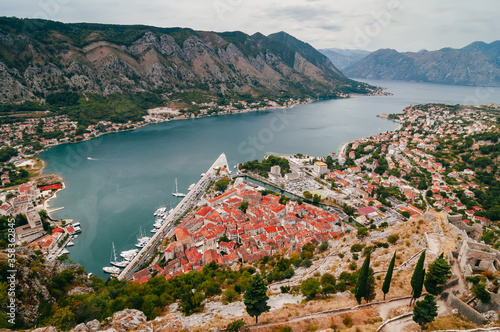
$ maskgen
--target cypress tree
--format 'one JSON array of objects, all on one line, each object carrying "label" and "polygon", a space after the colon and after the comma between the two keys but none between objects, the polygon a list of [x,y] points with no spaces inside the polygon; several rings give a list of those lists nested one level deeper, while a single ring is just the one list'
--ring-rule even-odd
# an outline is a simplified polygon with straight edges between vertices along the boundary
[{"label": "cypress tree", "polygon": [[384,294],[384,302],[385,300],[386,295],[389,291],[391,282],[394,268],[395,265],[396,253],[395,251],[391,261],[390,262],[387,273],[386,274],[382,288],[382,290]]},{"label": "cypress tree", "polygon": [[363,298],[367,299],[369,270],[370,258],[371,253],[368,253],[362,266],[359,273],[358,279],[356,283],[355,292],[355,297],[359,305],[360,303],[361,305],[361,299]]},{"label": "cypress tree", "polygon": [[374,272],[372,268],[369,268],[369,270],[367,280],[367,291],[365,295],[365,299],[367,302],[367,303],[375,299],[376,294],[375,289],[375,281]]},{"label": "cypress tree", "polygon": [[410,303],[410,306],[414,299],[416,299],[420,297],[422,292],[425,274],[424,264],[425,262],[425,255],[426,251],[424,250],[421,255],[415,267],[415,269],[411,279],[411,284],[413,297]]},{"label": "cypress tree", "polygon": [[256,318],[256,323],[258,323],[258,318],[263,312],[267,312],[271,308],[266,304],[269,298],[266,293],[267,289],[262,279],[258,273],[252,278],[252,279],[246,290],[244,294],[244,305],[245,303],[247,313],[251,316]]}]

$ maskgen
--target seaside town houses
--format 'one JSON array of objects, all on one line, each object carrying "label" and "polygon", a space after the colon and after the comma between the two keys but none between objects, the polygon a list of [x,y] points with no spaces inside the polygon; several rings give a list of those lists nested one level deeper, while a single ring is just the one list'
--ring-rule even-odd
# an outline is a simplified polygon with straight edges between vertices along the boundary
[{"label": "seaside town houses", "polygon": [[[237,262],[255,261],[272,254],[298,251],[309,242],[318,243],[324,240],[338,238],[347,228],[338,215],[326,212],[322,209],[303,204],[299,205],[297,201],[290,201],[284,205],[279,203],[280,197],[270,194],[264,196],[241,179],[237,179],[232,189],[228,189],[226,193],[207,201],[207,205],[200,208],[186,217],[178,226],[172,234],[172,240],[165,249],[164,258],[167,263],[163,268],[158,265],[152,267],[160,274],[170,278],[178,274],[194,270],[200,270],[204,265],[213,261],[222,265],[230,265]],[[239,205],[244,201],[249,203],[245,214],[240,210]],[[134,279],[140,281],[148,280],[139,272],[134,275]]]},{"label": "seaside town houses", "polygon": [[[456,166],[464,160],[453,160],[442,157],[451,147],[474,151],[485,151],[497,143],[486,136],[481,140],[470,143],[472,136],[496,131],[496,114],[471,108],[451,105],[420,105],[407,107],[402,114],[381,114],[381,118],[394,119],[400,124],[396,130],[356,140],[343,146],[340,152],[326,157],[286,156],[291,169],[285,173],[279,165],[272,166],[265,180],[260,174],[248,174],[296,198],[285,202],[279,197],[257,188],[239,177],[222,193],[207,197],[170,232],[162,249],[162,259],[155,264],[135,273],[133,279],[143,283],[154,275],[162,275],[168,278],[194,270],[199,270],[212,261],[222,265],[232,265],[239,262],[251,262],[273,254],[289,255],[293,252],[300,252],[305,245],[330,240],[341,239],[344,234],[362,227],[373,229],[383,228],[425,215],[430,210],[445,212],[455,227],[477,241],[483,240],[483,235],[500,231],[479,197],[489,187],[479,180],[478,169],[468,164]],[[25,224],[16,228],[17,243],[24,243],[53,257],[61,252],[58,248],[64,240],[81,230],[73,225],[59,225],[48,235],[38,212],[45,208],[41,203],[62,187],[58,184],[38,185],[20,173],[24,166],[32,164],[36,152],[55,145],[91,139],[105,133],[138,128],[152,122],[166,121],[191,117],[235,113],[278,106],[271,101],[267,100],[260,103],[243,103],[220,106],[214,103],[198,104],[198,114],[184,112],[165,107],[149,110],[143,121],[120,124],[104,121],[84,127],[64,115],[33,118],[0,126],[0,144],[5,153],[0,178],[5,189],[0,207],[0,216],[9,217],[24,216]],[[462,270],[471,273],[475,268],[479,254],[487,244],[475,244],[464,240],[459,249]],[[478,266],[495,264],[496,257],[484,256]],[[248,202],[246,209],[239,208],[242,202]],[[310,204],[314,199],[322,203],[315,206]],[[288,106],[303,102],[290,100]]]},{"label": "seaside town houses", "polygon": [[[398,122],[405,125],[393,132],[387,132],[357,140],[347,145],[336,158],[335,167],[330,169],[325,158],[316,159],[308,156],[289,156],[290,172],[282,176],[280,166],[272,166],[266,180],[277,188],[300,197],[307,191],[311,195],[319,195],[323,202],[331,205],[331,210],[300,203],[294,200],[280,205],[280,197],[271,194],[263,195],[252,186],[239,179],[221,195],[207,200],[202,207],[188,215],[169,236],[171,240],[164,249],[164,264],[155,266],[147,272],[137,272],[133,279],[143,282],[154,274],[164,275],[168,278],[193,270],[200,270],[204,265],[214,261],[221,265],[256,260],[276,253],[289,254],[295,251],[300,252],[302,247],[308,243],[339,238],[346,232],[361,226],[370,228],[389,227],[396,223],[422,216],[431,208],[451,215],[474,234],[483,234],[482,228],[491,226],[491,221],[480,213],[482,209],[478,203],[469,209],[456,192],[462,192],[465,198],[474,199],[474,190],[480,187],[474,183],[475,171],[468,168],[458,171],[449,169],[433,155],[441,145],[461,140],[469,135],[486,132],[491,129],[489,122],[497,120],[492,115],[466,108],[453,112],[445,106],[433,105],[424,110],[416,106],[408,107],[399,117]],[[243,201],[249,203],[245,213],[238,208]],[[349,215],[345,213],[347,207],[352,208]]]}]

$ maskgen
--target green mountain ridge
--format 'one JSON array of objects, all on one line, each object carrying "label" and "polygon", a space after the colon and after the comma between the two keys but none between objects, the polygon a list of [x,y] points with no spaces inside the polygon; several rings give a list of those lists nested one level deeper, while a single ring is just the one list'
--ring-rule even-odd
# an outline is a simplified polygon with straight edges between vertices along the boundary
[{"label": "green mountain ridge", "polygon": [[101,95],[151,93],[167,101],[172,94],[199,92],[211,96],[221,95],[278,98],[334,98],[344,93],[368,93],[373,87],[347,78],[322,54],[309,45],[283,32],[267,36],[257,33],[251,36],[239,31],[220,33],[194,30],[187,28],[163,28],[140,25],[117,25],[86,23],[65,23],[36,19],[0,18],[0,103],[15,103],[31,100],[43,101],[48,95],[58,92],[71,92]]}]

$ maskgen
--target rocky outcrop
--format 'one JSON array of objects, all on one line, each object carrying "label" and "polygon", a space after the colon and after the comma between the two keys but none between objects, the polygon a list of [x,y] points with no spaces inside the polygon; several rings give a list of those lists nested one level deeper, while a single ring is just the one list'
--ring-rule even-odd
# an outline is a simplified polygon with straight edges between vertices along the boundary
[{"label": "rocky outcrop", "polygon": [[139,327],[144,331],[153,331],[151,324],[147,324],[147,319],[144,313],[138,310],[132,309],[125,309],[125,310],[114,313],[111,323],[105,326],[106,327],[101,327],[101,331],[106,332],[125,332],[134,330]]},{"label": "rocky outcrop", "polygon": [[0,21],[0,42],[6,47],[0,48],[0,103],[8,103],[34,99],[43,100],[48,94],[66,91],[106,95],[120,93],[151,92],[165,97],[173,93],[197,90],[217,94],[229,90],[236,94],[250,93],[254,95],[310,97],[329,96],[345,92],[366,92],[367,86],[346,78],[326,57],[311,46],[283,32],[267,36],[260,34],[250,36],[240,32],[220,33],[197,31],[189,29],[89,24],[66,24],[50,21],[8,18],[2,17]]},{"label": "rocky outcrop", "polygon": [[[126,309],[115,313],[108,323],[103,326],[99,321],[95,320],[85,323],[78,324],[71,332],[124,332],[133,331],[139,329],[142,331],[154,331],[153,328],[152,322],[148,322],[144,313],[138,310],[132,309]],[[51,326],[47,327],[32,330],[31,332],[58,332],[56,328]]]},{"label": "rocky outcrop", "polygon": [[[16,256],[18,260],[16,267],[16,316],[28,326],[35,326],[40,316],[40,308],[42,305],[53,304],[56,302],[50,291],[50,283],[53,277],[65,270],[71,270],[74,277],[81,280],[82,286],[69,290],[69,292],[76,293],[93,292],[93,289],[89,287],[85,284],[90,282],[87,278],[84,269],[78,265],[65,265],[55,261],[43,263],[33,250],[27,247],[18,247],[16,250]],[[0,253],[0,260],[5,261],[6,257],[4,253]]]},{"label": "rocky outcrop", "polygon": [[436,51],[405,52],[401,53],[391,49],[382,49],[372,53],[361,60],[344,69],[343,72],[350,77],[374,79],[402,80],[406,81],[427,82],[464,85],[491,86],[500,86],[500,41],[496,41],[489,44],[478,42],[473,43],[461,49],[444,48]]}]

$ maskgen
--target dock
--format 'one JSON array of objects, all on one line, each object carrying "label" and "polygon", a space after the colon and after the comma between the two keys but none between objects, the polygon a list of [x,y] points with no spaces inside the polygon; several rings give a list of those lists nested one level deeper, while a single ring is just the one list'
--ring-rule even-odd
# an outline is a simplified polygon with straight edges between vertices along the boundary
[{"label": "dock", "polygon": [[60,210],[64,209],[64,207],[58,207],[60,208],[55,208],[51,210],[47,210],[48,215],[49,214]]},{"label": "dock", "polygon": [[222,167],[228,167],[227,158],[223,152],[196,184],[192,190],[185,196],[168,216],[163,225],[140,251],[137,255],[118,276],[118,280],[130,280],[139,267],[148,260],[166,235],[176,227],[174,224],[176,220],[184,214],[190,207],[190,206],[195,204],[198,197],[202,196],[210,182],[210,180],[216,177],[217,170]]}]

